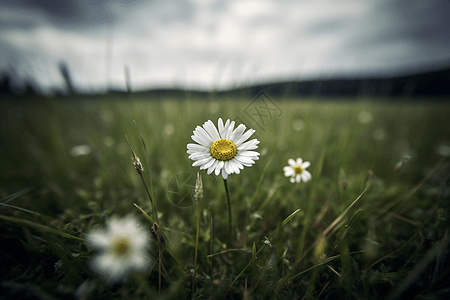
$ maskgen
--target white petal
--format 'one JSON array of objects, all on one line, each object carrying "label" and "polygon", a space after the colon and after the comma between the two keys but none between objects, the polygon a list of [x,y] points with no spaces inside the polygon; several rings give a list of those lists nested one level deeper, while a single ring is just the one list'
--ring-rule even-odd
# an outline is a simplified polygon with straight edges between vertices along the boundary
[{"label": "white petal", "polygon": [[242,163],[243,166],[247,167],[251,167],[254,163],[254,162],[250,163]]},{"label": "white petal", "polygon": [[229,126],[226,133],[225,134],[225,139],[233,140],[233,133],[234,129],[235,121],[232,121]]},{"label": "white petal", "polygon": [[212,158],[206,158],[204,159],[203,159],[195,161],[194,162],[192,165],[192,166],[197,167],[195,166],[200,166],[207,163]]},{"label": "white petal", "polygon": [[205,122],[204,127],[207,132],[211,137],[213,141],[220,139],[219,133],[218,132],[215,126],[211,120],[207,120],[209,121]]},{"label": "white petal", "polygon": [[295,178],[297,183],[299,183],[301,181],[301,177],[299,173],[297,176],[296,174],[296,178]]},{"label": "white petal", "polygon": [[311,173],[305,170],[302,173],[302,178],[304,182],[306,182],[310,180],[311,180],[312,176]]},{"label": "white petal", "polygon": [[209,141],[203,138],[197,134],[195,134],[191,136],[192,140],[193,140],[199,144],[205,147],[209,148],[212,143],[210,145]]},{"label": "white petal", "polygon": [[252,156],[256,156],[256,157],[260,155],[261,154],[255,151],[251,151],[243,150],[245,151],[240,151],[239,154],[241,156],[248,156],[246,157]]},{"label": "white petal", "polygon": [[197,144],[190,143],[186,145],[188,150],[192,150],[198,152],[210,151],[209,150],[209,149],[201,145]]},{"label": "white petal", "polygon": [[210,153],[200,153],[196,152],[196,153],[191,154],[188,158],[192,160],[197,160],[204,159],[212,156],[211,155]]},{"label": "white petal", "polygon": [[251,157],[250,160],[244,160],[246,161],[237,160],[245,166],[248,167],[253,166],[251,165],[255,164],[255,162]]},{"label": "white petal", "polygon": [[207,163],[203,165],[204,169],[208,169],[209,167],[213,165],[213,164],[216,160],[215,158],[211,157],[212,159]]},{"label": "white petal", "polygon": [[309,167],[310,166],[310,162],[308,161],[304,161],[306,162],[303,162],[301,166],[303,170],[304,169],[305,169]]},{"label": "white petal", "polygon": [[246,128],[244,124],[241,124],[234,130],[233,135],[233,141],[236,145],[236,143],[242,136]]},{"label": "white petal", "polygon": [[234,159],[236,160],[244,166],[249,167],[250,167],[255,163],[252,159],[248,157],[244,157],[240,156],[241,157],[235,157]]},{"label": "white petal", "polygon": [[246,164],[250,163],[250,164],[254,163],[252,159],[250,159],[252,158],[247,156],[243,156],[239,154],[235,156],[235,160],[236,158],[239,162],[244,163],[248,163]]},{"label": "white petal", "polygon": [[237,166],[235,166],[234,161],[235,160],[229,160],[228,163],[229,167],[227,168],[231,171],[227,173],[231,174],[236,173],[236,169],[238,173],[239,172],[240,172]]},{"label": "white petal", "polygon": [[218,162],[215,158],[211,166],[208,168],[207,173],[208,175],[212,173],[215,169],[218,163]]},{"label": "white petal", "polygon": [[140,252],[138,253],[133,253],[132,257],[131,255],[130,258],[130,263],[129,268],[130,268],[135,271],[137,271],[145,269],[148,265],[149,261],[148,256],[142,254],[144,253]]},{"label": "white petal", "polygon": [[95,230],[88,235],[86,239],[89,246],[95,249],[102,250],[100,249],[108,248],[110,244],[110,240],[107,235],[106,236],[104,232],[99,230]]},{"label": "white petal", "polygon": [[257,146],[260,142],[256,139],[254,139],[244,143],[237,147],[237,150],[253,150],[258,148],[258,146]]},{"label": "white petal", "polygon": [[209,160],[201,165],[200,170],[207,169],[209,165],[211,165],[213,163],[215,159],[212,157],[210,157]]},{"label": "white petal", "polygon": [[296,165],[300,166],[301,165],[303,160],[301,158],[297,158],[296,163]]},{"label": "white petal", "polygon": [[206,150],[202,151],[188,150],[187,153],[190,154],[201,153],[210,154],[210,151]]},{"label": "white petal", "polygon": [[290,180],[291,183],[295,183],[295,181],[294,177],[291,177]]},{"label": "white petal", "polygon": [[239,146],[249,138],[255,131],[254,129],[250,129],[245,133],[238,139],[236,138],[237,139],[235,143],[237,147],[238,146]]},{"label": "white petal", "polygon": [[212,138],[204,128],[198,126],[195,131],[194,134],[195,134],[201,138],[209,144],[206,144],[210,146],[214,141]]},{"label": "white petal", "polygon": [[210,153],[210,149],[207,148],[200,145],[197,146],[202,147],[202,150],[198,151],[197,149],[193,150],[195,149],[191,149],[187,150],[188,155],[189,154],[200,153]]},{"label": "white petal", "polygon": [[219,118],[218,121],[218,126],[219,134],[222,138],[222,133],[224,129],[224,126],[222,118]]},{"label": "white petal", "polygon": [[124,220],[119,219],[116,217],[112,217],[107,224],[106,229],[109,235],[114,236],[118,233],[122,232],[123,228],[126,227],[126,222],[124,222]]},{"label": "white petal", "polygon": [[295,167],[296,166],[296,162],[292,159],[289,159],[288,162],[291,167]]},{"label": "white petal", "polygon": [[215,173],[217,177],[220,173],[221,169],[223,169],[224,165],[224,162],[222,161],[218,161],[218,163],[216,167],[215,172]]},{"label": "white petal", "polygon": [[284,171],[290,170],[293,170],[293,168],[289,166],[286,166],[284,167],[283,168]]},{"label": "white petal", "polygon": [[233,169],[230,163],[230,161],[225,161],[224,163],[224,167],[225,171],[229,174],[232,174],[233,173]]},{"label": "white petal", "polygon": [[222,130],[219,130],[219,135],[220,133],[221,138],[226,138],[226,135],[230,124],[230,120],[228,119],[225,123],[223,127],[222,126]]},{"label": "white petal", "polygon": [[144,249],[146,249],[149,245],[150,237],[148,233],[148,231],[144,230],[139,226],[140,233],[138,234],[134,234],[133,236],[132,243],[133,247],[137,252],[142,253]]},{"label": "white petal", "polygon": [[244,168],[243,166],[237,159],[233,158],[232,161],[239,169],[243,169]]},{"label": "white petal", "polygon": [[228,175],[225,170],[226,169],[222,169],[222,176],[225,181],[228,177]]},{"label": "white petal", "polygon": [[[245,127],[244,125],[240,124],[239,123],[239,126],[235,127],[237,128],[233,130],[234,131],[230,133],[229,139],[233,141],[233,142],[237,140],[236,135],[241,135],[243,131],[241,127],[244,126],[243,130],[244,129],[245,131]],[[242,125],[242,126],[239,128],[240,125],[241,125]]]},{"label": "white petal", "polygon": [[285,169],[284,172],[284,176],[288,177],[296,175],[295,174],[295,173],[292,168],[288,169]]},{"label": "white petal", "polygon": [[305,173],[302,173],[301,176],[301,180],[302,178],[303,182],[307,182],[308,180],[307,174],[306,176]]},{"label": "white petal", "polygon": [[239,163],[235,160],[230,160],[229,163],[230,168],[232,169],[233,173],[238,174],[240,174],[240,170],[238,166]]},{"label": "white petal", "polygon": [[187,150],[188,155],[189,154],[200,153],[210,153],[210,150],[207,150],[205,147],[205,149],[201,151],[191,150]]}]

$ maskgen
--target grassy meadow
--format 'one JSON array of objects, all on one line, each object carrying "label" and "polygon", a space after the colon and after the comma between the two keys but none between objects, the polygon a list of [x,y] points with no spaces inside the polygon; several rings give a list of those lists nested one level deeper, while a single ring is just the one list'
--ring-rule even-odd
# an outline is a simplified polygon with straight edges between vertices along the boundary
[{"label": "grassy meadow", "polygon": [[[444,102],[431,104],[403,99],[388,102],[384,99],[272,99],[279,110],[268,110],[250,98],[162,99],[129,96],[112,99],[105,97],[20,100],[0,100],[0,208],[1,266],[0,299],[398,299],[443,299],[450,294],[449,273],[450,121],[450,103]],[[103,227],[111,217],[133,215],[149,230],[153,225],[134,204],[153,217],[152,207],[143,183],[132,164],[131,153],[126,137],[145,168],[143,176],[154,201],[158,224],[165,240],[160,257],[158,240],[152,240],[150,249],[151,263],[146,271],[131,274],[122,284],[110,284],[92,272],[88,261],[97,253],[87,247],[84,238],[94,228]],[[232,240],[228,243],[228,214],[226,195],[222,178],[193,166],[186,152],[193,130],[210,118],[216,126],[219,117],[234,120],[256,130],[260,158],[256,164],[228,177],[232,209]],[[312,181],[293,184],[284,176],[283,169],[289,158],[299,158],[311,162]],[[203,197],[200,201],[200,224],[197,265],[193,287],[198,206],[191,196],[196,174],[199,170],[203,180]],[[161,288],[159,281],[159,262],[161,262]],[[257,110],[261,113],[260,117],[251,114]]]}]

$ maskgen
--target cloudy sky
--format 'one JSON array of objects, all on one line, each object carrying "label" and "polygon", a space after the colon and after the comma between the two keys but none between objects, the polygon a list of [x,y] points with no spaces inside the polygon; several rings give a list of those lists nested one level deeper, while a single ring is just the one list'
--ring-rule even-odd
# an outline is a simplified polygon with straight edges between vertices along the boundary
[{"label": "cloudy sky", "polygon": [[387,76],[441,67],[450,66],[450,0],[301,0],[297,1],[269,0],[140,0],[0,0],[0,71],[12,72],[17,80],[31,78],[39,84],[43,90],[64,84],[57,65],[64,61],[70,70],[76,88],[81,91],[100,91],[110,85],[120,89],[125,89],[125,66],[129,69],[132,89],[179,86],[207,89],[225,88],[237,85],[265,81],[338,76],[381,75]]}]

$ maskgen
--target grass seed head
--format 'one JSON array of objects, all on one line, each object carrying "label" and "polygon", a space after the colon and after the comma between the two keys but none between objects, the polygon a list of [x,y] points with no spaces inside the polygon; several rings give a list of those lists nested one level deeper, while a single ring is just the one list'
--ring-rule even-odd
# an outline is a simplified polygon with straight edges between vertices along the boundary
[{"label": "grass seed head", "polygon": [[127,136],[126,137],[126,138],[130,148],[132,156],[132,161],[135,168],[138,174],[141,175],[145,171],[143,166],[138,156],[137,156],[132,148]]},{"label": "grass seed head", "polygon": [[198,202],[202,197],[203,195],[203,190],[202,179],[199,173],[197,173],[197,178],[195,188],[195,196]]},{"label": "grass seed head", "polygon": [[[141,174],[145,171],[143,166],[140,161],[139,157],[138,157],[135,155],[133,155],[132,160],[133,158],[133,165],[134,165],[136,170],[139,175],[143,175]],[[134,154],[134,152],[132,153]]]}]

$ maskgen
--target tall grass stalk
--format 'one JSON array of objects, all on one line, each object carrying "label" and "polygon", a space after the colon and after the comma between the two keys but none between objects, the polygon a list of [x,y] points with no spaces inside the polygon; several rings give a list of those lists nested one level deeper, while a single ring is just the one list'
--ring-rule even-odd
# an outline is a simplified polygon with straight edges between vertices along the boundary
[{"label": "tall grass stalk", "polygon": [[231,247],[232,233],[232,214],[231,203],[228,185],[227,180],[223,179],[224,183],[226,194],[228,206],[228,247]]},{"label": "tall grass stalk", "polygon": [[197,268],[197,264],[199,237],[200,221],[201,207],[200,200],[202,196],[203,192],[203,190],[202,181],[200,176],[197,172],[197,177],[195,189],[195,197],[197,201],[197,219],[196,236],[195,249],[194,268],[192,286],[192,297],[194,297]]},{"label": "tall grass stalk", "polygon": [[200,205],[200,201],[197,201],[197,223],[196,236],[195,249],[194,268],[192,286],[192,296],[194,295],[196,278],[197,268],[198,248],[199,241],[199,237],[200,217],[201,210]]}]

